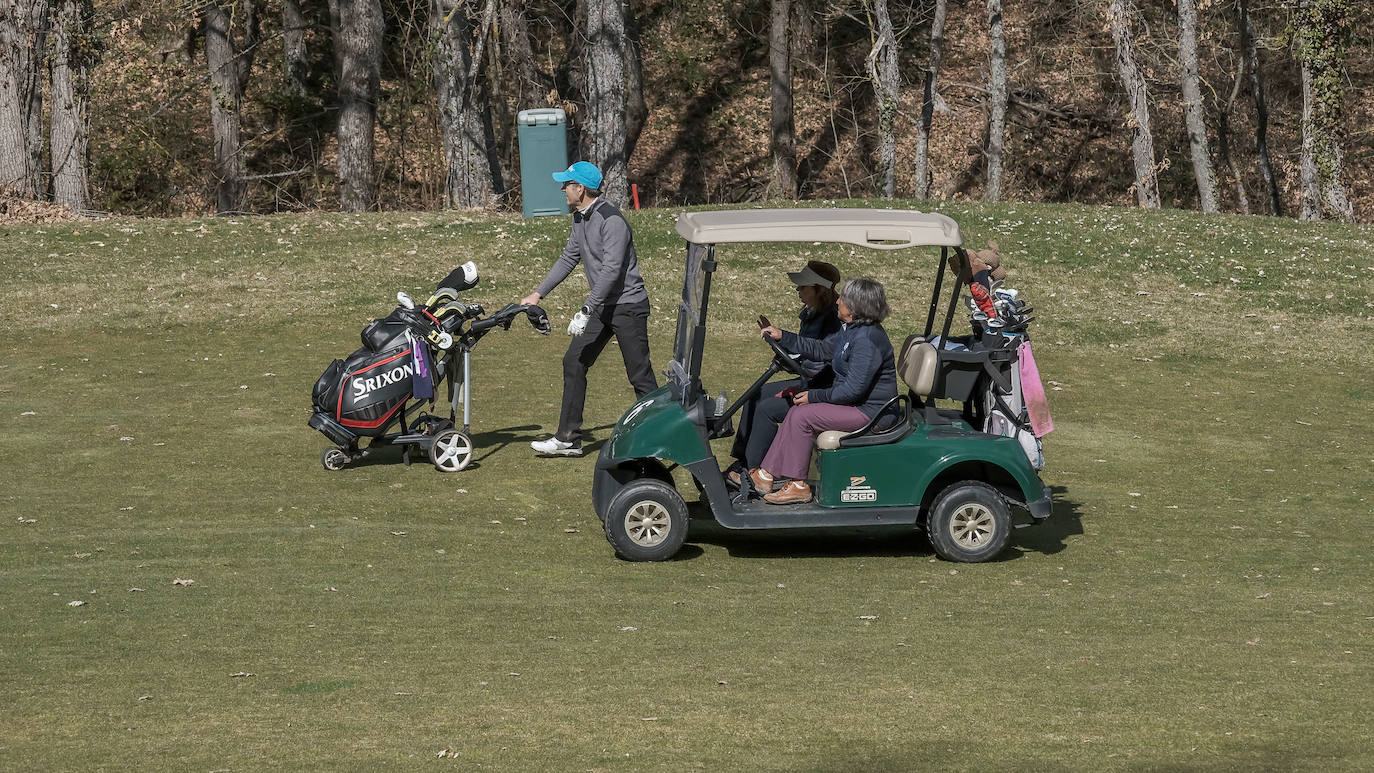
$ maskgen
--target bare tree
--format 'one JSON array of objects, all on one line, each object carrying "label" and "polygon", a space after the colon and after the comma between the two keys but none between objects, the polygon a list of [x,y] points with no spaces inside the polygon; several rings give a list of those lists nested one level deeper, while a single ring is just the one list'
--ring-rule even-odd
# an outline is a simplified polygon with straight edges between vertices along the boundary
[{"label": "bare tree", "polygon": [[0,0],[0,192],[8,191],[24,198],[39,198],[43,192],[40,178],[43,151],[42,132],[43,62],[48,12],[48,0]]},{"label": "bare tree", "polygon": [[987,0],[987,9],[989,32],[990,60],[989,80],[990,110],[987,149],[987,179],[984,199],[988,201],[996,201],[1000,199],[1003,168],[1003,152],[1008,94],[1005,35],[1003,27],[1002,0]]},{"label": "bare tree", "polygon": [[649,112],[644,92],[644,81],[641,38],[638,21],[634,13],[632,4],[627,1],[624,6],[626,30],[625,63],[626,85],[626,128],[624,153],[627,161],[633,157],[634,150],[645,125]]},{"label": "bare tree", "polygon": [[794,199],[798,191],[798,180],[796,156],[790,42],[791,0],[770,0],[771,18],[769,37],[770,95],[770,153],[772,161],[771,187],[783,198]]},{"label": "bare tree", "polygon": [[1258,50],[1249,16],[1248,0],[1237,0],[1238,24],[1242,38],[1242,48],[1248,71],[1252,98],[1256,107],[1255,130],[1255,143],[1259,168],[1264,181],[1271,214],[1282,216],[1282,203],[1279,195],[1276,178],[1269,155],[1267,141],[1268,111],[1265,98]]},{"label": "bare tree", "polygon": [[935,0],[934,15],[931,28],[930,47],[930,56],[925,73],[920,121],[918,126],[914,178],[914,195],[918,198],[927,198],[929,194],[931,175],[929,168],[929,139],[937,97],[936,84],[942,57],[943,33],[946,15],[947,0]]},{"label": "bare tree", "polygon": [[1237,206],[1242,214],[1250,214],[1250,205],[1242,174],[1235,160],[1231,145],[1230,117],[1239,98],[1246,80],[1246,63],[1243,55],[1239,63],[1230,94],[1217,113],[1217,141],[1218,151],[1226,165],[1237,199]]},{"label": "bare tree", "polygon": [[1353,209],[1343,184],[1343,164],[1339,138],[1343,106],[1344,62],[1349,49],[1353,10],[1349,0],[1299,0],[1295,53],[1301,66],[1303,105],[1301,168],[1302,197],[1300,214],[1303,220],[1320,219],[1327,212],[1346,222],[1353,219]]},{"label": "bare tree", "polygon": [[499,169],[494,163],[490,112],[482,69],[485,59],[485,43],[490,34],[496,11],[496,0],[483,0],[480,18],[474,20],[469,14],[470,5],[462,0],[432,0],[430,23],[435,45],[433,69],[443,147],[447,168],[444,190],[445,204],[452,207],[479,207],[493,204],[501,187]]},{"label": "bare tree", "polygon": [[308,62],[305,34],[310,26],[303,12],[301,0],[282,0],[282,31],[284,66],[288,90],[297,97],[304,97],[307,93]]},{"label": "bare tree", "polygon": [[383,21],[380,0],[330,0],[331,16],[335,30],[335,51],[338,88],[339,116],[337,134],[341,208],[346,211],[366,211],[375,207],[377,194],[374,167],[374,132],[379,81]]},{"label": "bare tree", "polygon": [[604,176],[603,190],[609,198],[618,203],[624,203],[628,194],[627,161],[625,154],[626,104],[625,93],[625,27],[621,0],[587,0],[587,32],[586,67],[588,130],[583,139],[589,160],[601,167]]},{"label": "bare tree", "polygon": [[1200,83],[1197,47],[1197,9],[1193,0],[1177,0],[1179,27],[1179,53],[1184,114],[1189,142],[1192,164],[1200,198],[1202,212],[1212,213],[1217,211],[1217,202],[1214,173],[1209,153]]},{"label": "bare tree", "polygon": [[1128,15],[1132,12],[1128,0],[1109,0],[1106,11],[1115,46],[1118,71],[1131,105],[1131,117],[1129,123],[1132,133],[1132,145],[1135,174],[1135,190],[1139,206],[1147,208],[1160,208],[1159,197],[1146,83],[1135,61],[1133,50],[1133,41]]},{"label": "bare tree", "polygon": [[895,196],[896,149],[895,123],[900,97],[900,75],[898,71],[898,46],[886,0],[871,0],[873,45],[867,57],[867,67],[878,108],[878,137],[879,153],[877,174],[882,195],[888,198]]},{"label": "bare tree", "polygon": [[87,209],[89,193],[87,173],[88,143],[89,75],[95,60],[95,46],[92,40],[93,5],[91,0],[60,0],[52,29],[50,148],[54,201],[75,211]]},{"label": "bare tree", "polygon": [[223,213],[239,211],[243,194],[245,169],[241,139],[241,103],[250,73],[258,38],[258,22],[255,4],[250,0],[211,0],[204,7],[205,50],[209,69],[210,97],[214,152],[214,171],[217,211]]}]

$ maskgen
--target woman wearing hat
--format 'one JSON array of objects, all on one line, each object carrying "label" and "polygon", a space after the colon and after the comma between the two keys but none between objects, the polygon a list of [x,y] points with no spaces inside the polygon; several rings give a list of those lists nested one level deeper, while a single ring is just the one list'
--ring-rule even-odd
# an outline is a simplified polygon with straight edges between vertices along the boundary
[{"label": "woman wearing hat", "polygon": [[[808,387],[799,378],[787,381],[769,382],[741,407],[739,429],[736,434],[731,453],[734,460],[727,474],[728,480],[739,486],[743,472],[759,466],[790,406],[787,400],[776,395],[790,386],[800,390]],[[839,331],[842,325],[836,309],[836,290],[841,278],[839,270],[830,263],[812,260],[799,270],[787,274],[795,286],[803,306],[799,314],[798,336],[822,340]],[[811,388],[822,388],[830,385],[834,377],[829,364],[802,359],[798,362],[806,372]]]}]

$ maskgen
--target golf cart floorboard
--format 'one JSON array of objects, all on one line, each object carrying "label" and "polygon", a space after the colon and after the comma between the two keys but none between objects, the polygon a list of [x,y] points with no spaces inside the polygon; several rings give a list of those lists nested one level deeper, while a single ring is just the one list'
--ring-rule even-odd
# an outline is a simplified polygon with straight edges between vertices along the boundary
[{"label": "golf cart floorboard", "polygon": [[915,524],[920,510],[916,507],[823,507],[813,501],[789,505],[776,505],[759,499],[733,505],[728,515],[717,514],[717,521],[727,528],[740,529],[812,528],[823,527],[882,526]]}]

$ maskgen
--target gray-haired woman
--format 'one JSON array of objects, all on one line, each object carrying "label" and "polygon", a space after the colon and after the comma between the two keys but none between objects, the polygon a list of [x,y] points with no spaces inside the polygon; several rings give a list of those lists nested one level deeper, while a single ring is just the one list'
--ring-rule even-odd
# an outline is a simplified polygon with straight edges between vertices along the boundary
[{"label": "gray-haired woman", "polygon": [[[881,322],[890,314],[883,286],[872,279],[854,278],[844,284],[836,306],[843,325],[842,330],[823,340],[804,338],[768,326],[761,334],[782,342],[783,346],[809,360],[829,363],[835,375],[832,387],[798,392],[761,466],[750,473],[756,488],[767,493],[764,499],[777,505],[808,501],[812,494],[806,480],[813,440],[824,430],[855,431],[869,422],[896,393],[895,354]],[[775,482],[786,481],[778,491],[771,491]]]}]

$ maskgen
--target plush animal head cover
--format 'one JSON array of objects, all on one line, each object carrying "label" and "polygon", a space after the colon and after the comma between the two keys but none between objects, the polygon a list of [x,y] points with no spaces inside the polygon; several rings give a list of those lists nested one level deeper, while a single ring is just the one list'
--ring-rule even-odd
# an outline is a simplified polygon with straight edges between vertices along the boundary
[{"label": "plush animal head cover", "polygon": [[971,280],[973,276],[984,270],[988,270],[991,281],[1000,281],[1006,279],[1007,273],[1000,257],[999,247],[996,242],[989,242],[988,247],[980,251],[969,250],[969,272],[965,274],[958,252],[951,254],[949,261],[950,267],[961,274],[966,281]]}]

